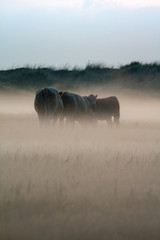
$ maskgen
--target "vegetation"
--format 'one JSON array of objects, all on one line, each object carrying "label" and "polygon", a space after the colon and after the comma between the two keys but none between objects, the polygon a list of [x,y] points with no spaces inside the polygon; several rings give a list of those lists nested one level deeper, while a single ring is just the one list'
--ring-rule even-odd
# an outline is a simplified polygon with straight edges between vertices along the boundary
[{"label": "vegetation", "polygon": [[160,179],[159,175],[160,169],[160,152],[159,148],[160,142],[160,125],[140,123],[138,126],[133,123],[123,124],[120,129],[108,128],[105,124],[96,129],[85,128],[85,129],[78,127],[73,130],[65,128],[51,129],[41,132],[36,120],[36,116],[23,115],[11,116],[0,116],[2,129],[0,139],[1,143],[1,157],[0,161],[1,167],[0,181],[1,187],[0,209],[1,214],[0,223],[1,227],[0,238],[4,240],[52,239],[61,240],[76,239],[95,240],[99,239],[122,240],[155,240],[160,239],[160,232],[159,228],[160,216]]},{"label": "vegetation", "polygon": [[[160,239],[159,225],[160,221],[160,179],[159,175],[160,169],[160,122],[159,99],[155,94],[143,95],[142,88],[149,89],[159,89],[159,65],[147,65],[137,63],[120,67],[119,69],[107,68],[101,65],[88,65],[84,70],[78,69],[66,69],[58,70],[46,68],[28,68],[14,69],[0,72],[2,89],[12,88],[13,92],[1,92],[0,97],[1,106],[0,113],[1,132],[0,137],[1,156],[0,161],[0,185],[1,189],[0,206],[0,239],[5,240],[36,240],[52,239],[61,240],[75,239],[96,240],[136,240],[155,240]],[[108,126],[105,121],[99,123],[95,129],[87,124],[83,125],[76,123],[74,128],[70,125],[54,125],[50,128],[40,128],[37,115],[34,109],[34,95],[32,91],[22,91],[18,89],[31,89],[48,86],[52,86],[56,83],[65,88],[62,84],[72,87],[77,87],[81,84],[83,88],[78,90],[86,93],[89,89],[85,87],[93,85],[93,93],[98,92],[99,96],[111,94],[108,84],[115,84],[130,88],[134,86],[136,91],[129,90],[122,92],[118,90],[117,95],[121,105],[121,122],[119,128]],[[103,88],[97,87],[98,84],[102,84]]]},{"label": "vegetation", "polygon": [[116,85],[128,88],[143,89],[160,90],[160,63],[156,63],[144,64],[137,62],[133,62],[127,65],[121,66],[118,68],[111,67],[107,67],[102,64],[89,64],[83,69],[77,68],[69,69],[69,67],[65,67],[61,69],[57,69],[50,67],[49,68],[43,67],[26,67],[0,71],[0,89],[7,89],[11,87],[22,89],[34,90],[43,87],[47,87],[55,85],[63,89],[64,86],[68,88],[75,88],[79,86],[87,87],[93,85]]}]

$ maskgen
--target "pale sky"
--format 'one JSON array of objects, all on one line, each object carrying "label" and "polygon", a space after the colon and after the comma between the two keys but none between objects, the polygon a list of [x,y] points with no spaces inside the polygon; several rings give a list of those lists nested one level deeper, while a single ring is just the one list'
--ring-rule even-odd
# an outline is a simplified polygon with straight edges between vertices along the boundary
[{"label": "pale sky", "polygon": [[62,67],[66,65],[72,67],[76,66],[83,67],[88,63],[102,63],[108,66],[117,66],[135,61],[146,62],[160,62],[160,0],[0,0],[0,37],[1,41],[0,48],[0,69],[6,69],[18,67],[22,67],[27,65],[34,66],[49,66]]}]

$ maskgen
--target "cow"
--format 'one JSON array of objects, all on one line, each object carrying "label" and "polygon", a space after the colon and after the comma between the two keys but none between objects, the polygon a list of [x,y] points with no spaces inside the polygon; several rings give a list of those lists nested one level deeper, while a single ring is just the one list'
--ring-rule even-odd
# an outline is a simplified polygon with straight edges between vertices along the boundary
[{"label": "cow", "polygon": [[34,106],[39,118],[40,124],[45,123],[49,125],[49,124],[55,122],[56,124],[57,119],[60,118],[61,115],[63,110],[63,103],[61,98],[57,90],[52,88],[44,88],[37,91],[36,94],[34,102]]},{"label": "cow", "polygon": [[110,125],[112,122],[117,126],[119,126],[120,110],[120,105],[118,100],[117,97],[113,96],[109,96],[111,97],[101,98],[97,98],[96,100],[96,104],[94,110],[96,117],[97,120],[106,120]]},{"label": "cow", "polygon": [[70,122],[75,123],[73,122],[77,121],[80,123],[92,122],[94,118],[94,116],[93,118],[94,113],[93,109],[95,108],[96,100],[97,95],[90,94],[89,96],[81,96],[77,94],[69,92],[59,92],[60,95],[63,102],[64,108],[63,113],[63,117],[66,118],[67,121],[70,120]]}]

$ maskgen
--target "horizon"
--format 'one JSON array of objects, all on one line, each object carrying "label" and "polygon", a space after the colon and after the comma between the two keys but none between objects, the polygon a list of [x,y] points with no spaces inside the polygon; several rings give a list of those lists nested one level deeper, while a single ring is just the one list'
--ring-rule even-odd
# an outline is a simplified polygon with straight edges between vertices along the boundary
[{"label": "horizon", "polygon": [[119,68],[129,66],[133,64],[138,64],[142,66],[145,65],[160,65],[160,61],[150,62],[145,62],[133,61],[125,64],[121,64],[116,66],[112,65],[108,65],[104,63],[98,62],[100,63],[89,62],[87,63],[83,66],[77,66],[79,65],[72,66],[68,64],[64,64],[63,66],[45,65],[35,65],[37,64],[32,65],[14,66],[10,67],[12,68],[4,69],[0,69],[0,71],[8,71],[20,69],[30,69],[34,70],[43,69],[50,69],[54,71],[65,70],[72,71],[77,70],[81,71],[86,69],[88,66],[92,68],[98,67],[102,69],[108,68],[111,69],[121,69]]}]

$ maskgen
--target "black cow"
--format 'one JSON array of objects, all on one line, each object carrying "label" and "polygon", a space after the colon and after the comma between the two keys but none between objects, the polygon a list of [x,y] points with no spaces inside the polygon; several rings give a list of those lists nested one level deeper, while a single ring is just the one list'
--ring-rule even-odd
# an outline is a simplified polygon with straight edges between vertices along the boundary
[{"label": "black cow", "polygon": [[120,111],[120,105],[118,100],[117,97],[113,96],[105,98],[100,98],[96,99],[96,106],[94,110],[96,115],[97,120],[107,120],[108,123],[111,124],[113,119],[114,124],[117,126],[119,125]]},{"label": "black cow", "polygon": [[56,122],[59,117],[61,116],[63,109],[63,103],[61,98],[57,90],[52,88],[45,88],[37,91],[36,94],[34,104],[35,109],[38,115],[38,117],[40,121],[40,123],[45,122],[48,124],[49,123],[54,122],[52,121]]},{"label": "black cow", "polygon": [[77,122],[83,123],[87,121],[93,121],[93,115],[95,114],[93,111],[94,107],[95,109],[96,101],[96,96],[92,94],[88,96],[81,96],[77,94],[69,92],[59,92],[60,95],[63,102],[64,108],[63,113],[63,117],[64,117],[72,122],[79,121]]}]

